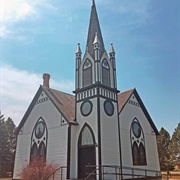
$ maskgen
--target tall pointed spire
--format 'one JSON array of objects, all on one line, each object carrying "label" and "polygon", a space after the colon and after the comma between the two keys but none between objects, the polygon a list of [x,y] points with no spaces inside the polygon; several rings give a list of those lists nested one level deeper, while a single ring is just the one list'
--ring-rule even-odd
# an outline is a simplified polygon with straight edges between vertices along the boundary
[{"label": "tall pointed spire", "polygon": [[93,58],[94,58],[94,54],[93,43],[95,38],[96,32],[98,36],[98,38],[99,40],[101,45],[100,52],[100,57],[101,57],[104,51],[104,44],[102,36],[100,27],[97,13],[96,8],[95,2],[96,1],[92,0],[92,5],[90,19],[89,28],[88,32],[87,43],[86,48],[87,46],[88,51]]}]

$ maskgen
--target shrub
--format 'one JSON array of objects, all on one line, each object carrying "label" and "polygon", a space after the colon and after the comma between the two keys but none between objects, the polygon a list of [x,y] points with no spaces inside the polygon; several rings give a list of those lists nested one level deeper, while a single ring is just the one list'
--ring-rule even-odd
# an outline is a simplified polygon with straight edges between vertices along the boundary
[{"label": "shrub", "polygon": [[22,180],[42,180],[46,178],[44,177],[46,177],[55,171],[58,167],[56,164],[50,163],[46,163],[39,159],[35,160],[33,160],[33,162],[28,165],[27,165],[23,168],[21,174],[20,172],[20,176]]}]

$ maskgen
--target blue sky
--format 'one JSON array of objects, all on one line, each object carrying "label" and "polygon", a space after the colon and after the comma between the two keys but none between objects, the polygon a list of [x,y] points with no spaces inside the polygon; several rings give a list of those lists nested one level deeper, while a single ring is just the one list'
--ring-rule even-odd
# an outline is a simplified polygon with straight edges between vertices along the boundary
[{"label": "blue sky", "polygon": [[[71,0],[36,0],[32,1],[28,0],[1,0],[0,52],[1,74],[0,80],[1,85],[0,98],[1,105],[0,110],[7,117],[11,117],[17,125],[18,125],[36,92],[42,82],[42,74],[46,72],[51,75],[50,86],[59,90],[71,93],[74,89],[75,71],[75,51],[78,43],[80,43],[83,54],[85,49],[91,6],[91,0],[81,0],[77,1]],[[96,4],[102,33],[107,52],[112,41],[116,52],[116,58],[118,89],[124,91],[135,87],[143,101],[158,129],[164,127],[171,135],[180,121],[180,0],[160,0],[156,1],[150,0],[96,0]]]}]

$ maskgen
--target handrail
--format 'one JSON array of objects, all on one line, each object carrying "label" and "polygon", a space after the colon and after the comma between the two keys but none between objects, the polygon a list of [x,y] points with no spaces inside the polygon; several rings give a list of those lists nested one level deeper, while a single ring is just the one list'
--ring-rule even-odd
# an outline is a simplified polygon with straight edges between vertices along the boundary
[{"label": "handrail", "polygon": [[[97,175],[96,171],[100,169],[101,167],[102,169],[101,176],[102,174],[102,180],[104,180],[104,176],[107,175],[115,175],[116,177],[115,179],[117,180],[118,179],[117,176],[120,175],[129,176],[146,177],[150,177],[152,176],[148,176],[148,172],[154,172],[159,174],[159,175],[161,174],[160,171],[154,170],[143,169],[137,168],[127,167],[123,166],[122,169],[123,170],[132,170],[131,173],[125,172],[127,173],[121,173],[120,168],[121,170],[121,166],[113,165],[104,165],[100,166],[92,165],[86,165],[86,168],[93,167],[95,167],[92,172],[88,173],[87,177],[84,178],[84,180],[86,180],[95,173],[95,175]],[[62,166],[60,167],[55,170],[49,175],[44,178],[42,179],[44,180],[48,180],[52,175],[54,180],[54,177],[55,173],[61,169],[60,176],[61,174],[61,180],[62,180],[62,172],[63,168],[67,168],[66,166]],[[105,171],[105,168],[110,168],[114,169],[112,173],[112,170],[111,172]],[[137,171],[142,172],[144,172],[145,173],[139,174]],[[137,172],[135,174],[134,171],[135,171]],[[98,173],[99,176],[99,171]]]},{"label": "handrail", "polygon": [[95,169],[90,173],[88,175],[84,180],[87,180],[97,169],[98,168]]},{"label": "handrail", "polygon": [[48,180],[48,178],[52,176],[54,174],[60,169],[62,168],[60,167],[55,170],[50,174],[44,178],[42,179],[44,180]]},{"label": "handrail", "polygon": [[[66,166],[62,166],[60,167],[55,170],[50,174],[44,178],[43,179],[43,180],[47,180],[53,175],[54,176],[56,172],[60,170],[61,169],[62,170],[64,168],[68,168]],[[60,172],[61,176],[61,180],[62,180],[62,171]],[[54,180],[54,177],[53,178]]]},{"label": "handrail", "polygon": [[[100,166],[92,165],[87,165],[86,168],[90,167],[94,167],[96,168],[92,171],[94,172],[89,173],[88,176],[83,180],[87,180],[87,178],[89,178],[97,169],[101,168],[103,169],[101,173],[102,176],[102,180],[104,179],[104,175],[115,175],[116,177],[116,179],[118,179],[117,176],[119,175],[130,176],[135,177],[133,176],[142,177],[153,177],[147,174],[150,173],[154,172],[158,175],[155,176],[161,176],[161,172],[156,170],[152,170],[136,168],[122,166],[121,168],[121,166],[113,165],[104,165]],[[110,168],[114,169],[112,173],[112,171],[110,172],[105,171],[105,168]],[[127,173],[129,172],[123,173],[123,170],[131,170],[131,172]],[[121,169],[122,167],[122,172],[120,171]]]},{"label": "handrail", "polygon": [[135,168],[124,166],[121,167],[124,169],[132,169],[142,171],[155,172],[161,172],[157,170],[153,170],[145,169]]},{"label": "handrail", "polygon": [[[146,169],[136,168],[124,166],[122,166],[122,169],[132,169],[142,171],[156,172],[160,172],[161,171],[153,170]],[[100,167],[106,167],[115,168],[119,168],[120,170],[121,166],[113,165],[103,165]],[[96,167],[94,166],[98,167],[100,166],[92,165],[86,165],[86,167]]]},{"label": "handrail", "polygon": [[[157,170],[152,170],[146,169],[136,168],[124,166],[123,167],[122,165],[122,169],[127,169],[131,170],[134,169],[132,170],[142,171],[155,172],[161,172]],[[116,168],[120,169],[121,167],[121,166],[113,165],[103,165],[100,167],[107,167],[112,168]],[[86,167],[98,167],[100,166],[92,165],[86,165]]]}]

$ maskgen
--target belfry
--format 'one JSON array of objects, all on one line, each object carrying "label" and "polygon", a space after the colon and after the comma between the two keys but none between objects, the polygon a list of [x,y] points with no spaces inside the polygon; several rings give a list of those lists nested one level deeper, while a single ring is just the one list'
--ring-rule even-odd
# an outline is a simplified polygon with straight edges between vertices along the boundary
[{"label": "belfry", "polygon": [[80,43],[78,43],[75,56],[76,71],[74,96],[54,89],[50,87],[50,74],[43,74],[44,83],[39,88],[18,127],[16,132],[17,136],[17,143],[13,178],[14,180],[21,179],[19,174],[28,161],[29,165],[35,159],[40,159],[45,162],[56,163],[58,167],[50,176],[51,179],[61,180],[68,179],[108,179],[114,179],[155,178],[159,178],[160,174],[160,170],[156,138],[158,131],[151,118],[136,89],[132,89],[121,93],[117,88],[116,61],[115,51],[112,43],[109,52],[106,51],[98,18],[95,1],[93,0],[92,3],[90,19],[85,52],[83,56],[81,50]]}]

